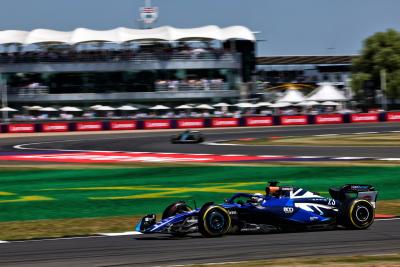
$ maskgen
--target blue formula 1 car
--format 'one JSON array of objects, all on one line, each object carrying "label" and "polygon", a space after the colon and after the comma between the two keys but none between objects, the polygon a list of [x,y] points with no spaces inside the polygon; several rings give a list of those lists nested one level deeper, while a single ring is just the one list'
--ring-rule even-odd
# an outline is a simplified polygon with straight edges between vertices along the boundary
[{"label": "blue formula 1 car", "polygon": [[192,144],[201,143],[205,141],[204,136],[200,133],[202,132],[190,130],[187,130],[179,134],[175,135],[171,137],[171,143],[174,144]]},{"label": "blue formula 1 car", "polygon": [[192,210],[185,202],[177,202],[170,205],[163,212],[161,221],[156,222],[156,214],[145,215],[135,229],[145,234],[156,233],[164,233],[176,236],[184,236],[191,233],[199,232],[206,237],[215,237],[230,233],[251,232],[265,232],[273,229],[286,231],[316,229],[330,229],[338,227],[353,229],[366,229],[373,224],[374,218],[375,203],[377,198],[377,191],[370,185],[349,184],[338,188],[329,188],[331,198],[323,197],[316,193],[299,188],[288,186],[278,186],[278,182],[270,182],[265,191],[265,195],[258,193],[254,194],[240,193],[235,194],[222,204],[217,205],[211,202],[205,204],[200,208]]}]

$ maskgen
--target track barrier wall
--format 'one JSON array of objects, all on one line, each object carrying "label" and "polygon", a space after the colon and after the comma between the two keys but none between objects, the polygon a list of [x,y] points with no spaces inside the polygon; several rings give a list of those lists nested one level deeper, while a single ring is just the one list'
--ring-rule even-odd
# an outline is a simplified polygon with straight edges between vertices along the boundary
[{"label": "track barrier wall", "polygon": [[272,126],[283,125],[299,125],[322,124],[362,123],[393,122],[400,122],[400,112],[388,112],[386,113],[372,113],[350,114],[332,114],[310,115],[276,116],[256,116],[237,118],[196,118],[174,119],[164,119],[126,120],[109,120],[105,121],[101,120],[89,121],[67,122],[63,121],[26,123],[18,123],[2,124],[0,128],[0,133],[23,133],[46,132],[94,131],[104,131],[146,129],[181,129],[204,128],[241,127]]}]

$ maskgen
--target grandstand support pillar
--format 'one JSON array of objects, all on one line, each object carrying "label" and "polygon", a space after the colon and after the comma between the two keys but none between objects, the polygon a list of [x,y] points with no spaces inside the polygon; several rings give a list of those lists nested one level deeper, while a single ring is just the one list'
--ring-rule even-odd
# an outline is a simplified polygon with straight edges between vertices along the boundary
[{"label": "grandstand support pillar", "polygon": [[241,83],[240,86],[239,91],[240,89],[240,100],[244,101],[244,100],[248,99],[248,90],[249,85],[246,83]]},{"label": "grandstand support pillar", "polygon": [[3,80],[3,77],[0,72],[0,81],[1,95],[2,107],[3,109],[2,114],[3,122],[9,121],[8,120],[8,113],[4,108],[8,106],[8,95],[7,84],[6,80]]}]

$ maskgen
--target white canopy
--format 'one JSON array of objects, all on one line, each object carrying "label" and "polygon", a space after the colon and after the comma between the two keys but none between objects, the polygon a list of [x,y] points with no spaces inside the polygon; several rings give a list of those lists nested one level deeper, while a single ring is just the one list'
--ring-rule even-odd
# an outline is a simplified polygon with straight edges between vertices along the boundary
[{"label": "white canopy", "polygon": [[116,109],[123,111],[135,111],[139,109],[133,106],[128,105],[124,105],[124,106],[119,107]]},{"label": "white canopy", "polygon": [[269,102],[260,102],[255,105],[258,107],[268,107],[272,104]]},{"label": "white canopy", "polygon": [[100,111],[113,111],[116,109],[110,106],[100,106],[96,108],[95,109],[95,110]]},{"label": "white canopy", "polygon": [[158,105],[154,106],[148,109],[153,110],[166,110],[170,109],[169,107],[162,105]]},{"label": "white canopy", "polygon": [[218,103],[212,106],[216,107],[227,107],[232,106],[226,103],[222,102],[220,103]]},{"label": "white canopy", "polygon": [[7,30],[5,31],[0,31],[0,44],[24,44],[27,36],[30,33],[25,31],[11,30]]},{"label": "white canopy", "polygon": [[39,109],[39,111],[44,112],[54,112],[59,111],[55,108],[51,107],[46,107]]},{"label": "white canopy", "polygon": [[278,103],[271,104],[270,107],[273,108],[279,108],[291,106],[293,104],[286,102],[276,102]]},{"label": "white canopy", "polygon": [[340,104],[336,102],[332,101],[326,101],[324,102],[320,105],[327,106],[339,106]]},{"label": "white canopy", "polygon": [[102,107],[102,105],[94,105],[90,107],[90,108],[95,110],[99,108],[100,107]]},{"label": "white canopy", "polygon": [[202,104],[195,107],[198,109],[210,109],[210,110],[215,108],[207,104]]},{"label": "white canopy", "polygon": [[8,107],[2,107],[4,108],[0,108],[0,111],[3,112],[14,112],[18,111],[18,110]]},{"label": "white canopy", "polygon": [[192,109],[193,107],[192,106],[188,104],[183,104],[185,105],[181,105],[174,108],[176,109]]},{"label": "white canopy", "polygon": [[244,103],[239,103],[234,106],[236,106],[240,108],[250,108],[257,107],[257,105],[251,103],[243,102]]},{"label": "white canopy", "polygon": [[277,102],[281,102],[298,103],[304,101],[305,99],[304,95],[299,91],[295,89],[287,89],[284,94],[281,98],[277,100]]},{"label": "white canopy", "polygon": [[322,101],[346,101],[347,99],[341,91],[329,83],[322,83],[320,87],[317,88],[312,92],[310,94],[307,98],[307,100]]},{"label": "white canopy", "polygon": [[165,26],[152,29],[132,29],[121,27],[109,30],[95,30],[83,28],[78,28],[70,32],[58,31],[46,29],[36,29],[30,32],[10,30],[0,31],[0,44],[20,44],[25,45],[41,43],[56,43],[75,44],[91,42],[103,42],[122,43],[131,41],[150,40],[175,41],[182,40],[218,40],[223,41],[231,39],[240,39],[252,41],[256,40],[255,35],[248,28],[241,26],[234,26],[222,28],[212,25],[195,28],[176,28],[169,26]]},{"label": "white canopy", "polygon": [[[43,29],[35,29],[26,35],[26,37],[23,43],[21,44],[26,44],[45,43],[68,43],[70,38],[71,32],[64,32],[51,30]],[[1,37],[1,33],[0,31],[0,35]]]},{"label": "white canopy", "polygon": [[39,110],[43,108],[40,106],[32,106],[27,108],[30,110]]},{"label": "white canopy", "polygon": [[68,106],[67,106],[60,108],[61,111],[66,112],[78,112],[82,111],[80,108]]},{"label": "white canopy", "polygon": [[312,106],[319,105],[319,103],[315,101],[304,101],[297,104],[299,106]]}]

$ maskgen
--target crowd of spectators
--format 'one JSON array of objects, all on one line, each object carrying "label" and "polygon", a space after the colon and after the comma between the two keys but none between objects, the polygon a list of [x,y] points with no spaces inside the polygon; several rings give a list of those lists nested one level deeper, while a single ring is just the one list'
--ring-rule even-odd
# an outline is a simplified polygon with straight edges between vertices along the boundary
[{"label": "crowd of spectators", "polygon": [[180,80],[174,79],[176,80],[157,80],[155,83],[155,87],[156,91],[178,91],[183,90],[181,91],[196,90],[226,90],[227,88],[226,84],[223,79],[217,78],[219,79],[209,79],[204,78],[200,79],[196,79]]},{"label": "crowd of spectators", "polygon": [[199,59],[203,60],[210,59],[214,60],[233,59],[232,54],[222,48],[204,47],[192,47],[186,44],[174,47],[166,44],[140,46],[135,48],[124,48],[118,49],[102,48],[86,50],[78,50],[71,46],[59,48],[55,48],[41,49],[33,51],[4,52],[0,54],[0,63],[6,64],[9,63],[25,63],[48,62],[88,62],[109,61],[113,62],[138,60],[139,61],[164,60],[172,60],[177,59],[186,60],[190,59],[194,60]]}]

